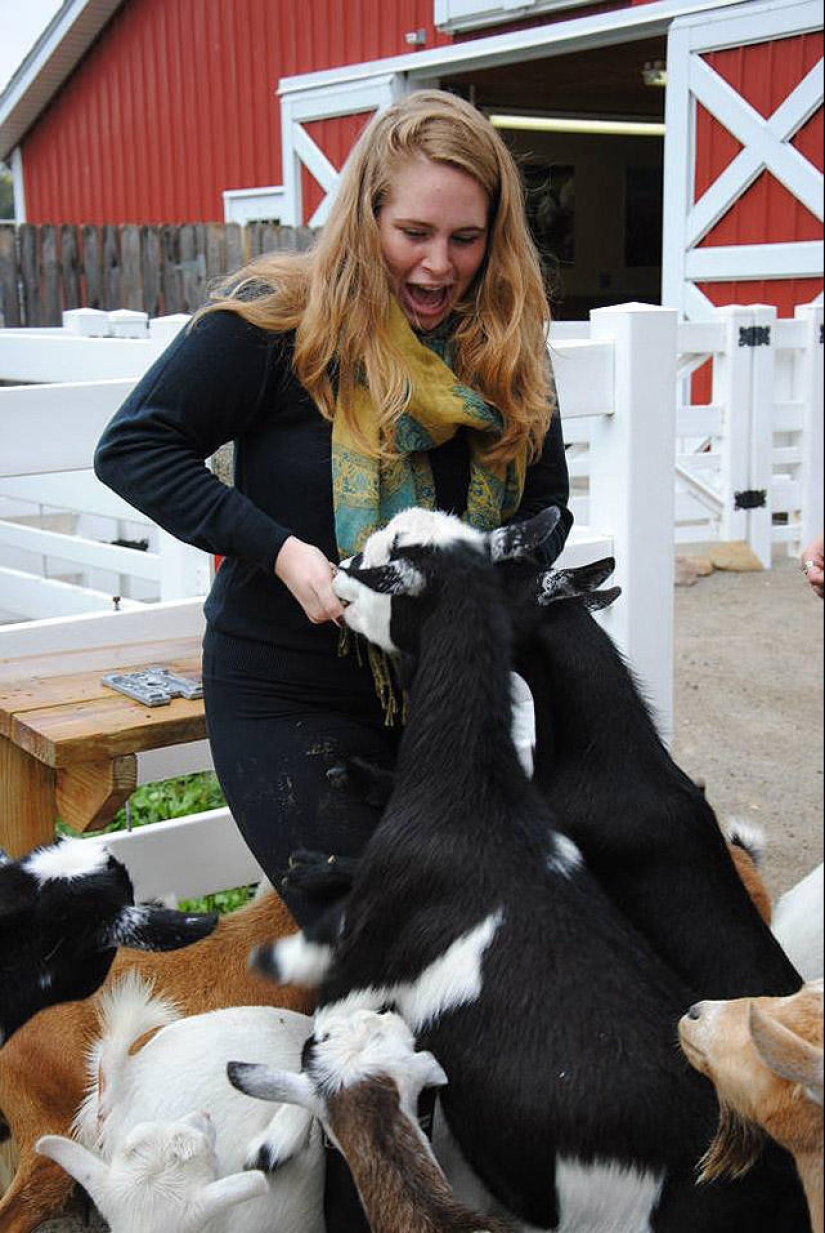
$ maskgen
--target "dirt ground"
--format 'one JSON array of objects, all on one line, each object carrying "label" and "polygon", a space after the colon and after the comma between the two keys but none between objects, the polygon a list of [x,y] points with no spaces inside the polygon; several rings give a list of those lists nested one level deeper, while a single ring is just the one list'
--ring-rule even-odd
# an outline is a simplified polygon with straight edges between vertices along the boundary
[{"label": "dirt ground", "polygon": [[[773,895],[780,895],[823,859],[823,603],[814,597],[793,559],[778,554],[772,571],[739,574],[717,571],[688,587],[675,588],[675,720],[674,757],[689,775],[704,778],[708,797],[720,816],[736,816],[764,829],[766,840],[764,871]],[[105,1228],[94,1215],[87,1225],[79,1211],[41,1226],[41,1233],[94,1233]]]},{"label": "dirt ground", "polygon": [[823,859],[823,603],[811,592],[795,560],[776,554],[771,571],[737,574],[718,571],[688,587],[675,588],[675,718],[674,757],[689,775],[704,778],[708,797],[719,815],[732,815],[763,827],[767,843],[763,871],[774,896],[784,892]]}]

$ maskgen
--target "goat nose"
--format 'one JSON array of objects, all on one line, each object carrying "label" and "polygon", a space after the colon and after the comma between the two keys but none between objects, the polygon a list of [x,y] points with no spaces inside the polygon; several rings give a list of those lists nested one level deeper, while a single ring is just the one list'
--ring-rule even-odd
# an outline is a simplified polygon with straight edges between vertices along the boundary
[{"label": "goat nose", "polygon": [[691,1006],[687,1012],[686,1017],[693,1020],[697,1020],[701,1018],[702,1014],[702,1007],[700,1002]]}]

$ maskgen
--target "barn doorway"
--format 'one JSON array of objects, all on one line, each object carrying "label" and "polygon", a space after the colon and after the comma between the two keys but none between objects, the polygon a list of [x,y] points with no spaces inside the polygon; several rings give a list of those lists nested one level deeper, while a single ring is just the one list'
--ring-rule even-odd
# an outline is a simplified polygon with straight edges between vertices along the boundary
[{"label": "barn doorway", "polygon": [[555,318],[571,320],[586,318],[591,309],[634,300],[661,303],[662,225],[666,39],[661,37],[442,78],[442,86],[462,94],[491,117],[519,162],[527,190],[528,214],[543,260]]}]

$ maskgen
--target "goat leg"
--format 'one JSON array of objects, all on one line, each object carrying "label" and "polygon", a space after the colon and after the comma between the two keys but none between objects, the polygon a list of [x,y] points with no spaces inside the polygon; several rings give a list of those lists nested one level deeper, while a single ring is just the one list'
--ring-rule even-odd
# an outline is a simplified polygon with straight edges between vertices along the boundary
[{"label": "goat leg", "polygon": [[343,762],[332,767],[327,773],[327,780],[336,788],[343,791],[350,791],[365,803],[382,810],[386,805],[393,790],[395,781],[395,772],[354,754]]},{"label": "goat leg", "polygon": [[341,898],[349,892],[358,863],[357,858],[324,853],[301,848],[290,855],[288,868],[280,884],[284,890],[303,893],[315,900],[329,901]]}]

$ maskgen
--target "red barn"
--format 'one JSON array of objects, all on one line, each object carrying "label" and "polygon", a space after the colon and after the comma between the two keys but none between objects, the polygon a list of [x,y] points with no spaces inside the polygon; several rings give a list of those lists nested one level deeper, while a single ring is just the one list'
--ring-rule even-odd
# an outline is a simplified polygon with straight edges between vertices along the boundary
[{"label": "red barn", "polygon": [[0,157],[12,157],[18,220],[36,223],[166,223],[276,218],[285,223],[322,223],[345,157],[370,113],[408,91],[433,84],[460,92],[493,117],[523,164],[534,228],[544,250],[554,258],[563,290],[562,315],[576,318],[596,306],[628,299],[663,300],[692,317],[703,317],[712,303],[773,302],[783,314],[821,294],[823,213],[823,10],[818,0],[632,0],[312,0],[67,0],[0,97]]}]

